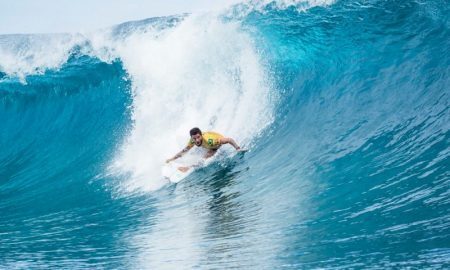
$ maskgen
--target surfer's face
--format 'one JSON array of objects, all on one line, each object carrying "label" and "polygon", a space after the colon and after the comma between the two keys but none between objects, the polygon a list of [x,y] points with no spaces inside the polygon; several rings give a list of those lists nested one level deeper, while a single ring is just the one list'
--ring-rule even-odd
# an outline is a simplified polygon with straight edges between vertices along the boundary
[{"label": "surfer's face", "polygon": [[194,142],[197,146],[201,146],[202,144],[202,135],[200,134],[194,134],[196,135],[192,135],[191,137]]}]

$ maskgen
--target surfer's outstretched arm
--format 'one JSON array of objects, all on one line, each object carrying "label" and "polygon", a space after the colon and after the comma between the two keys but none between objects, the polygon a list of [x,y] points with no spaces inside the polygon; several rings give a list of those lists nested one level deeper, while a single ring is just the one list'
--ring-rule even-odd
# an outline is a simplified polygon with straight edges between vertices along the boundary
[{"label": "surfer's outstretched arm", "polygon": [[181,157],[193,147],[191,146],[187,145],[189,146],[187,146],[178,153],[172,158],[166,160],[166,163],[168,163],[176,159]]},{"label": "surfer's outstretched arm", "polygon": [[221,138],[220,141],[221,144],[230,144],[238,151],[246,151],[242,149],[241,149],[235,141],[231,138]]}]

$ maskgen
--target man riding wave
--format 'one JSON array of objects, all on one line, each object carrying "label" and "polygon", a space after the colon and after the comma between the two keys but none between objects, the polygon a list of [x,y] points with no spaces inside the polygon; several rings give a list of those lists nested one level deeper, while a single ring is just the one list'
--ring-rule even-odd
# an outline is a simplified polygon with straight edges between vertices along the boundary
[{"label": "man riding wave", "polygon": [[[222,145],[227,144],[231,144],[238,152],[242,152],[247,150],[242,150],[232,138],[228,138],[218,133],[209,131],[203,133],[199,128],[195,127],[190,130],[190,139],[187,146],[178,153],[172,158],[166,160],[166,164],[174,160],[183,156],[187,152],[195,145],[199,147],[202,147],[208,150],[204,157],[206,159],[212,157]],[[189,167],[179,167],[178,169],[183,172],[189,171]]]}]

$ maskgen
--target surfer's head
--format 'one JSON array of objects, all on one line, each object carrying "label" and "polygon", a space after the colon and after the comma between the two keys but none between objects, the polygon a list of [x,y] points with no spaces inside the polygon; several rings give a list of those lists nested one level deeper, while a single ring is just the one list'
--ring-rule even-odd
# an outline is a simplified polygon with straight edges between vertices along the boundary
[{"label": "surfer's head", "polygon": [[190,130],[190,135],[192,140],[197,146],[201,146],[202,144],[202,133],[200,129],[196,127]]}]

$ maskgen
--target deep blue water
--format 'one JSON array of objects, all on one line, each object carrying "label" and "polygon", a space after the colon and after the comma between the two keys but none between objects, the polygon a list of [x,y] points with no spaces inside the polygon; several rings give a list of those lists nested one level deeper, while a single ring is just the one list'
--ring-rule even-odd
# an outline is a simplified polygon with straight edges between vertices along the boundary
[{"label": "deep blue water", "polygon": [[[130,22],[91,34],[0,35],[0,269],[87,269],[231,269],[442,269],[450,267],[450,31],[449,1],[338,1],[315,6],[302,2],[287,7],[275,2],[258,6],[238,5],[220,14],[185,15]],[[233,158],[223,154],[207,167],[198,169],[178,184],[167,184],[157,177],[162,162],[184,146],[193,125],[231,135],[251,151]]]}]

